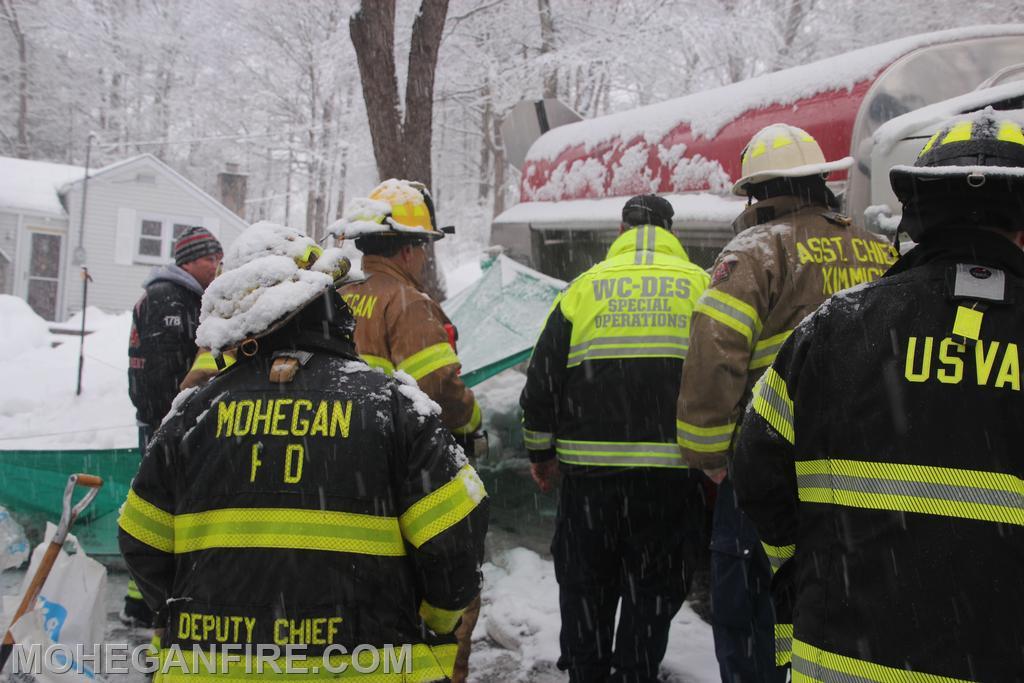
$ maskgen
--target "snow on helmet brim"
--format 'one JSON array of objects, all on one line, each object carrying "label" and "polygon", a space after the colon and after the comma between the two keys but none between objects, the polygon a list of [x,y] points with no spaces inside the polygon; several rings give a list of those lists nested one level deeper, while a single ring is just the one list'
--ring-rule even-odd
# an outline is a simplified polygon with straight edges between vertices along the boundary
[{"label": "snow on helmet brim", "polygon": [[733,185],[732,194],[743,197],[747,196],[746,186],[763,182],[778,178],[811,176],[849,169],[854,163],[853,157],[849,156],[835,161],[813,164],[784,169],[762,171],[742,178]]},{"label": "snow on helmet brim", "polygon": [[300,269],[293,259],[286,256],[271,255],[259,258],[224,273],[212,282],[204,294],[200,322],[196,335],[197,344],[211,349],[214,353],[237,346],[245,339],[262,336],[278,321],[301,309],[334,283],[331,274]]},{"label": "snow on helmet brim", "polygon": [[328,228],[327,233],[345,239],[353,239],[368,235],[393,236],[413,236],[425,238],[434,241],[441,239],[445,236],[443,232],[403,224],[391,217],[392,207],[388,202],[361,197],[350,200],[343,217]]}]

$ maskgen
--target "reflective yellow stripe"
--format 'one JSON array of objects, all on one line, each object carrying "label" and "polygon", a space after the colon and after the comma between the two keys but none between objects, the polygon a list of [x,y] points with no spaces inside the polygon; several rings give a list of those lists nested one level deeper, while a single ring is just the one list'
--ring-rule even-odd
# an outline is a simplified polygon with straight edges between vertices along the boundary
[{"label": "reflective yellow stripe", "polygon": [[548,432],[539,432],[523,428],[524,442],[528,450],[546,450],[551,448],[553,444],[553,434]]},{"label": "reflective yellow stripe", "polygon": [[451,633],[455,628],[465,609],[451,610],[447,610],[433,606],[424,599],[420,605],[419,612],[420,616],[428,627],[436,633],[443,634]]},{"label": "reflective yellow stripe", "polygon": [[735,423],[712,427],[701,427],[677,419],[677,442],[682,448],[701,453],[723,453],[728,451],[736,425]]},{"label": "reflective yellow stripe", "polygon": [[303,659],[294,657],[286,664],[286,658],[274,660],[257,655],[249,656],[235,652],[230,654],[231,660],[225,661],[226,653],[219,651],[215,653],[205,652],[199,657],[193,658],[193,651],[183,646],[180,656],[164,657],[166,661],[154,678],[154,683],[252,683],[259,680],[318,681],[357,680],[361,683],[433,683],[446,680],[452,676],[457,648],[457,644],[432,646],[419,643],[411,645],[409,657],[402,658],[401,645],[395,645],[393,651],[360,649],[355,660],[351,654],[331,654],[326,662],[319,656],[309,656]]},{"label": "reflective yellow stripe", "polygon": [[399,519],[402,534],[409,543],[418,548],[436,536],[460,521],[472,512],[487,494],[483,484],[475,470],[467,463],[452,480],[413,504]]},{"label": "reflective yellow stripe", "polygon": [[686,462],[682,458],[678,444],[658,442],[625,442],[585,441],[557,439],[555,443],[557,456],[560,461],[569,464],[598,466],[687,468]]},{"label": "reflective yellow stripe", "polygon": [[406,372],[417,381],[428,374],[446,366],[459,363],[459,359],[449,343],[443,342],[428,347],[411,355],[398,364],[397,369]]},{"label": "reflective yellow stripe", "polygon": [[[190,370],[211,371],[215,372],[219,371],[216,361],[212,353],[208,352],[203,352],[198,354]],[[236,362],[236,358],[231,354],[226,353],[221,356],[225,369],[231,366]]]},{"label": "reflective yellow stripe", "polygon": [[954,142],[958,142],[969,141],[972,136],[973,122],[968,121],[959,123],[950,128],[949,132],[946,134],[941,143],[942,145]]},{"label": "reflective yellow stripe", "polygon": [[573,367],[580,364],[584,361],[598,359],[654,357],[659,358],[676,358],[685,360],[689,346],[688,332],[672,335],[622,335],[596,338],[587,340],[573,346],[569,350],[567,367]]},{"label": "reflective yellow stripe", "polygon": [[127,585],[126,592],[127,597],[136,600],[143,600],[143,597],[134,579],[130,578]]},{"label": "reflective yellow stripe", "polygon": [[134,490],[130,490],[125,503],[122,507],[118,523],[120,528],[137,540],[161,551],[169,553],[174,552],[175,526],[175,517],[171,514],[160,509],[137,495]]},{"label": "reflective yellow stripe", "polygon": [[227,508],[181,515],[175,517],[174,532],[174,549],[177,554],[217,548],[242,548],[251,547],[312,550],[353,553],[380,556],[405,556],[405,548],[397,518],[390,517],[324,510],[277,508]]},{"label": "reflective yellow stripe", "polygon": [[1016,143],[1024,146],[1024,133],[1021,126],[1011,121],[1002,121],[1000,127],[996,140],[1007,142]]},{"label": "reflective yellow stripe", "polygon": [[792,655],[793,639],[793,624],[776,624],[774,628],[775,640],[775,662],[776,666],[784,666],[790,663]]},{"label": "reflective yellow stripe", "polygon": [[773,575],[783,565],[785,561],[791,558],[795,555],[795,545],[779,546],[771,545],[762,541],[762,545],[769,560]]},{"label": "reflective yellow stripe", "polygon": [[360,354],[360,358],[366,362],[370,367],[382,370],[386,375],[393,375],[395,368],[389,359],[382,357],[366,354]]},{"label": "reflective yellow stripe", "polygon": [[762,324],[755,309],[739,299],[719,290],[709,288],[703,293],[695,307],[695,311],[706,315],[743,335],[751,346],[760,334]]},{"label": "reflective yellow stripe", "polygon": [[474,403],[470,419],[466,424],[452,430],[452,433],[456,435],[464,435],[473,433],[479,428],[482,422],[482,414],[478,403],[474,399]]},{"label": "reflective yellow stripe", "polygon": [[792,329],[765,339],[761,339],[756,343],[747,369],[757,369],[770,366],[774,361],[778,352],[792,333]]},{"label": "reflective yellow stripe", "polygon": [[927,142],[922,150],[919,155],[919,157],[923,156],[933,147],[942,131],[939,131],[934,134]]},{"label": "reflective yellow stripe", "polygon": [[959,679],[889,667],[829,652],[794,638],[792,654],[793,683],[863,683],[867,682],[886,683],[970,683],[963,679]]},{"label": "reflective yellow stripe", "polygon": [[763,418],[782,436],[793,445],[795,443],[794,422],[794,408],[785,381],[773,368],[768,368],[755,385],[753,392],[753,406],[756,412]]},{"label": "reflective yellow stripe", "polygon": [[977,471],[926,466],[844,460],[796,461],[799,499],[803,502],[830,504],[869,509],[909,512],[1011,524],[1024,526],[1024,481],[1014,475]]}]

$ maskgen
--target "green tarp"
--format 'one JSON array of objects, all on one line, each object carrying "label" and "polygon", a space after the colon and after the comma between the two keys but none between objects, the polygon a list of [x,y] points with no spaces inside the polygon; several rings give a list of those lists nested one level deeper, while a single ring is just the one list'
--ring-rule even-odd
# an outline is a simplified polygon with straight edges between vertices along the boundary
[{"label": "green tarp", "polygon": [[[105,450],[63,450],[59,451],[25,450],[0,451],[0,503],[31,531],[38,532],[47,521],[57,522],[60,518],[63,493],[69,476],[75,472],[100,475],[104,480],[103,488],[72,530],[89,554],[100,556],[118,555],[117,540],[117,518],[141,459],[136,448]],[[84,489],[77,489],[75,497],[76,502],[84,493]],[[37,543],[42,537],[30,539]]]},{"label": "green tarp", "polygon": [[567,284],[531,269],[503,255],[482,262],[482,277],[472,285],[445,302],[442,307],[459,330],[458,352],[462,365],[462,378],[467,385],[473,386],[498,373],[527,359],[546,319],[549,309],[557,295]]}]

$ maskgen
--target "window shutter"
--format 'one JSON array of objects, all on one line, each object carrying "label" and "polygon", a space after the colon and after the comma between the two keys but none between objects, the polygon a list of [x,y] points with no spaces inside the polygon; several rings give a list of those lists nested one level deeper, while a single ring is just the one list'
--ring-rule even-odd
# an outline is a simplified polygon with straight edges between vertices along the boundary
[{"label": "window shutter", "polygon": [[136,241],[136,211],[128,208],[119,208],[118,213],[114,249],[114,262],[118,265],[132,265],[135,252],[137,248]]}]

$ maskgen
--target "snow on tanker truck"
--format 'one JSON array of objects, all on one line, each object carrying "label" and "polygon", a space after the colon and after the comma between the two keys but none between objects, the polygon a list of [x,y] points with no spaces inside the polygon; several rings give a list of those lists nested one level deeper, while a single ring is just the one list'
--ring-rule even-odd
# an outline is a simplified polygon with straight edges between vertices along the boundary
[{"label": "snow on tanker truck", "polygon": [[[502,246],[506,254],[549,275],[568,280],[602,258],[617,233],[621,207],[630,195],[653,192],[666,196],[675,207],[677,232],[693,260],[706,268],[733,235],[731,224],[746,202],[728,193],[740,173],[740,154],[751,136],[769,123],[784,122],[807,130],[820,144],[828,160],[852,156],[856,164],[848,171],[833,173],[828,180],[854,221],[876,231],[892,222],[878,219],[882,205],[893,206],[887,180],[891,156],[872,153],[876,131],[887,121],[974,91],[971,108],[1021,109],[1020,96],[1007,95],[1007,84],[1024,81],[1024,24],[964,28],[909,37],[672,100],[584,121],[555,100],[521,104],[502,125],[510,160],[520,168],[520,202],[494,218],[490,243]],[[897,161],[906,164],[906,146],[896,146],[904,156]]]}]

